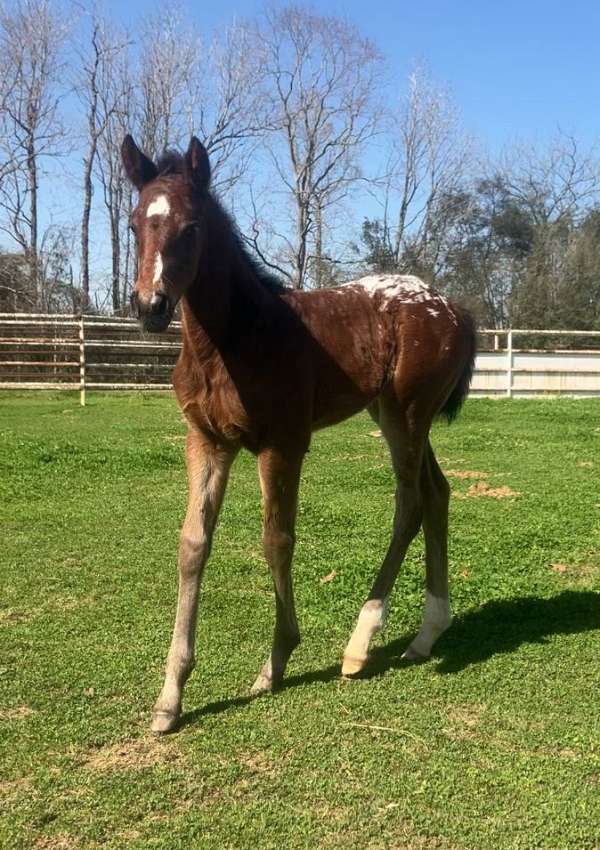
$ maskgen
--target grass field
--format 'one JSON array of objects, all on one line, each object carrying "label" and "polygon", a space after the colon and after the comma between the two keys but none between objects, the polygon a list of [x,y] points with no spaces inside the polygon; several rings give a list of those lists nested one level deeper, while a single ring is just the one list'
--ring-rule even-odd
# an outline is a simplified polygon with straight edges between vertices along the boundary
[{"label": "grass field", "polygon": [[186,494],[182,455],[184,427],[171,397],[93,395],[84,410],[74,397],[33,395],[0,398],[0,457],[2,532],[0,563],[0,846],[5,850],[81,850],[85,848],[369,848],[373,850],[484,850],[591,850],[600,845],[600,400],[470,401],[455,426],[436,425],[433,442],[452,483],[450,555],[455,622],[436,647],[431,663],[411,666],[399,659],[419,623],[423,596],[422,539],[414,543],[394,593],[387,629],[380,635],[365,679],[341,681],[338,661],[388,540],[394,485],[384,446],[365,415],[316,436],[304,471],[295,566],[296,593],[303,642],[291,660],[285,687],[274,696],[250,699],[247,692],[269,650],[274,615],[270,579],[260,551],[260,503],[254,459],[245,454],[236,463],[202,594],[197,668],[187,687],[181,732],[158,740],[147,732],[152,704],[159,690],[174,611],[176,587],[175,554]]}]

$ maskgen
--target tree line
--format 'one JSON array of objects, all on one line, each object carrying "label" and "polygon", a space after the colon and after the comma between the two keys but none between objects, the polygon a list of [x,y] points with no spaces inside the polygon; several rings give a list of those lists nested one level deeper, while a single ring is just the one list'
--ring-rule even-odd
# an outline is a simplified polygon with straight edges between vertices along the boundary
[{"label": "tree line", "polygon": [[[0,311],[125,311],[136,271],[133,239],[127,223],[136,200],[123,174],[119,145],[128,131],[152,158],[170,147],[185,147],[192,132],[204,140],[213,166],[213,188],[238,219],[243,237],[261,261],[292,288],[329,287],[365,273],[414,273],[470,307],[484,327],[600,329],[600,165],[593,149],[585,148],[574,136],[559,132],[542,145],[515,144],[495,158],[482,156],[478,142],[466,134],[452,93],[417,65],[398,93],[379,48],[346,20],[297,4],[268,8],[255,19],[236,23],[209,37],[194,26],[184,6],[162,4],[135,33],[97,12],[74,15],[58,0],[16,0],[0,7],[0,232]],[[58,161],[67,172],[80,209],[72,221],[56,223],[44,214],[49,172]]]}]

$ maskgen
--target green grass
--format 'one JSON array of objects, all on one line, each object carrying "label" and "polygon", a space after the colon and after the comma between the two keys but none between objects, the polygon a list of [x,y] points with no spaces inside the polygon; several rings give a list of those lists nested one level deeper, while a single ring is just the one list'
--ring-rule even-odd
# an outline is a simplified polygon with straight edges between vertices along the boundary
[{"label": "green grass", "polygon": [[[176,590],[175,552],[186,500],[181,418],[171,397],[93,395],[84,410],[73,396],[27,395],[0,398],[0,588],[0,846],[5,850],[80,850],[84,848],[350,848],[530,850],[591,850],[600,846],[600,635],[600,400],[471,401],[453,427],[435,426],[433,441],[445,470],[486,472],[489,488],[507,487],[516,494],[503,499],[466,495],[478,480],[452,477],[450,556],[455,623],[437,645],[431,663],[409,667],[399,657],[419,623],[423,596],[422,539],[415,540],[395,590],[387,629],[379,638],[366,677],[350,683],[339,678],[340,656],[388,540],[394,486],[384,446],[364,415],[316,436],[304,470],[295,567],[297,602],[303,642],[290,661],[286,686],[274,696],[250,700],[247,693],[270,647],[274,610],[270,581],[260,550],[260,502],[254,458],[244,454],[236,463],[203,588],[196,669],[187,687],[182,731],[162,740],[147,733],[151,707],[158,693],[173,619]],[[336,578],[320,583],[334,569]]]}]

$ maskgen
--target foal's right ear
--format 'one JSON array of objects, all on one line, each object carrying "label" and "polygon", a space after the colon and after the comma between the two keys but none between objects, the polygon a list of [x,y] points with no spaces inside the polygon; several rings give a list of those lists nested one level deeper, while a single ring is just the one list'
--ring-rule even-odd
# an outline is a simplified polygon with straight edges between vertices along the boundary
[{"label": "foal's right ear", "polygon": [[132,136],[128,133],[124,139],[121,149],[122,160],[127,176],[132,183],[139,191],[146,184],[155,178],[158,172],[156,167],[152,161],[138,148]]}]

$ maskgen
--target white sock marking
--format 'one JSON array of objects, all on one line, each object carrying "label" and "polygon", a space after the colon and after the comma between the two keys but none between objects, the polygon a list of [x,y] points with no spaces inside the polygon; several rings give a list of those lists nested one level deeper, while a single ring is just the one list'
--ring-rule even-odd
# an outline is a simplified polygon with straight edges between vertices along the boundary
[{"label": "white sock marking", "polygon": [[427,590],[425,602],[423,619],[420,631],[409,647],[420,655],[426,657],[430,655],[433,645],[438,638],[449,626],[452,620],[452,614],[449,599],[435,596]]},{"label": "white sock marking", "polygon": [[385,622],[387,611],[387,599],[382,600],[371,600],[365,603],[360,612],[356,626],[345,651],[345,657],[360,659],[367,657],[371,637],[382,628]]}]

